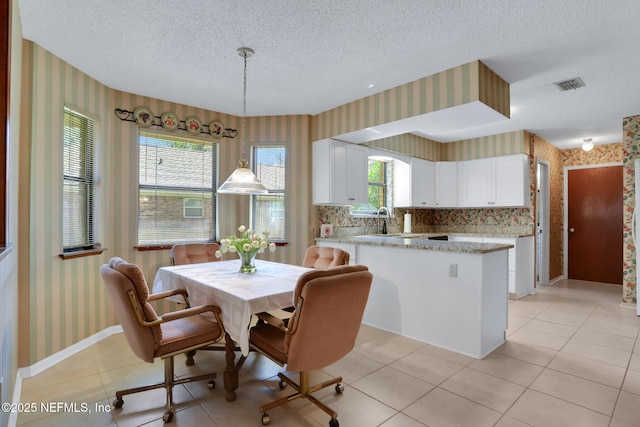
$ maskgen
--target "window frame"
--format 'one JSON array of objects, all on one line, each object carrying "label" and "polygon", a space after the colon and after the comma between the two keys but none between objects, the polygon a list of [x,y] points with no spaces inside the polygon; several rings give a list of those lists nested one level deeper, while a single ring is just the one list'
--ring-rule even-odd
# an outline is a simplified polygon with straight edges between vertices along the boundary
[{"label": "window frame", "polygon": [[[369,157],[369,159],[383,164],[383,169],[382,174],[384,178],[384,183],[371,182],[367,178],[367,195],[371,187],[383,187],[383,199],[387,203],[382,205],[392,212],[393,208],[390,198],[390,187],[392,183],[391,177],[392,173],[392,169],[388,165],[393,163],[393,160],[383,160]],[[369,209],[354,209],[353,204],[350,210],[351,216],[358,218],[366,218],[377,217],[378,209],[373,210]],[[369,165],[368,167],[368,177],[369,175]]]},{"label": "window frame", "polygon": [[[258,159],[257,150],[264,149],[282,149],[284,157],[282,161],[282,166],[284,170],[284,178],[282,182],[282,188],[274,189],[267,188],[268,193],[263,195],[251,195],[251,228],[256,229],[256,216],[257,210],[256,205],[258,197],[275,196],[273,201],[278,201],[277,196],[281,196],[282,208],[277,210],[282,212],[282,216],[273,217],[272,212],[272,207],[269,208],[269,214],[270,218],[274,218],[281,219],[283,226],[282,236],[270,237],[269,240],[281,244],[286,242],[286,232],[287,210],[286,205],[287,159],[288,153],[287,146],[282,143],[270,143],[268,144],[256,144],[251,147],[251,169],[255,175],[259,178],[257,168],[258,166],[257,157]],[[256,230],[258,232],[262,232],[262,230]]]},{"label": "window frame", "polygon": [[[200,219],[204,218],[205,208],[204,204],[200,204],[200,206],[186,206],[189,201],[200,201],[204,200],[200,198],[187,197],[183,197],[183,219]],[[187,215],[187,209],[200,209],[200,215]]]},{"label": "window frame", "polygon": [[[138,193],[138,205],[135,249],[139,251],[160,250],[172,248],[174,244],[188,242],[215,242],[217,239],[217,228],[218,224],[217,207],[218,206],[216,189],[219,181],[218,172],[219,145],[218,141],[212,140],[194,135],[187,135],[164,132],[160,130],[140,128],[137,129],[137,156],[139,165],[141,160],[141,139],[145,133],[150,138],[166,139],[170,141],[180,142],[195,143],[210,146],[212,159],[211,170],[212,183],[208,187],[160,186],[140,183],[140,170],[138,170],[138,181],[137,185]],[[201,220],[206,218],[207,209],[205,201],[203,208],[203,216],[199,218],[191,217],[184,217],[184,200],[196,198],[188,195],[189,191],[198,192],[202,192],[205,188],[207,194],[211,194],[212,216],[211,234],[205,239],[190,239],[170,241],[170,240],[159,242],[140,242],[140,193],[141,189],[155,189],[167,191],[186,191],[186,194],[182,196],[182,214],[181,216],[183,220]]]},{"label": "window frame", "polygon": [[[62,251],[60,256],[63,260],[92,255],[101,254],[104,250],[99,242],[100,238],[100,163],[100,135],[102,123],[100,118],[73,105],[65,103],[62,112],[62,149],[64,154],[64,145],[66,122],[68,113],[85,119],[91,126],[90,142],[82,141],[88,146],[84,148],[91,151],[84,155],[85,167],[89,168],[81,176],[65,175],[66,165],[66,160],[63,155],[61,171],[62,175],[62,188],[61,195],[63,199],[61,214],[62,224],[62,239]],[[65,247],[64,238],[66,232],[64,222],[65,213],[64,202],[65,193],[64,186],[67,181],[83,183],[87,185],[87,198],[85,215],[86,227],[86,244]],[[87,161],[88,157],[92,160]]]}]

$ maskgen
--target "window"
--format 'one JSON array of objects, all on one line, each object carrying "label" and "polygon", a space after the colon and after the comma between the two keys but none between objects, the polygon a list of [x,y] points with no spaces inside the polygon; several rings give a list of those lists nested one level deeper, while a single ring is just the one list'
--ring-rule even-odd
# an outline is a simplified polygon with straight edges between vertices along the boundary
[{"label": "window", "polygon": [[356,214],[367,215],[376,214],[379,208],[383,206],[391,207],[389,191],[388,192],[389,185],[387,184],[391,181],[392,169],[392,162],[385,161],[369,158],[368,163],[368,204],[357,204],[352,207],[352,214]]},{"label": "window", "polygon": [[86,250],[93,249],[96,243],[95,216],[95,205],[96,175],[95,148],[96,142],[94,129],[95,119],[65,106],[64,111],[63,140],[63,253],[69,253]]},{"label": "window", "polygon": [[204,214],[204,200],[201,198],[185,198],[183,206],[183,218],[203,218]]},{"label": "window", "polygon": [[179,242],[210,241],[215,239],[216,221],[215,214],[216,210],[214,192],[216,185],[216,162],[217,146],[207,141],[170,135],[144,132],[139,133],[139,195],[138,218],[138,246],[171,244]]},{"label": "window", "polygon": [[270,239],[277,240],[285,240],[285,146],[258,146],[253,148],[254,172],[258,178],[268,190],[269,194],[253,196],[252,215],[252,228],[259,233],[265,231],[269,232]]}]

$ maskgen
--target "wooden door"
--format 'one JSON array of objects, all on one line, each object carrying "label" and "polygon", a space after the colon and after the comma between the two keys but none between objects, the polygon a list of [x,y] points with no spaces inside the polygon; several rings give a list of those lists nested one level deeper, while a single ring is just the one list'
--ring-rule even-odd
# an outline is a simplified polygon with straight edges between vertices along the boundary
[{"label": "wooden door", "polygon": [[623,258],[623,173],[622,166],[568,170],[568,278],[616,284],[622,284]]}]

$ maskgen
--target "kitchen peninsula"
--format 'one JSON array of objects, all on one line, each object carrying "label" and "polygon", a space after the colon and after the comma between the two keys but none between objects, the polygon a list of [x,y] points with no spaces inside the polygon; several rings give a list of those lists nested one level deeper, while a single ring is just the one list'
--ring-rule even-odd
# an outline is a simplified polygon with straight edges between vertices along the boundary
[{"label": "kitchen peninsula", "polygon": [[351,252],[351,262],[368,266],[374,277],[363,323],[476,358],[481,359],[505,342],[505,331],[507,327],[508,283],[508,251],[514,245],[495,243],[479,243],[455,241],[429,240],[430,235],[374,235],[335,237],[316,240],[318,245],[337,247]]}]

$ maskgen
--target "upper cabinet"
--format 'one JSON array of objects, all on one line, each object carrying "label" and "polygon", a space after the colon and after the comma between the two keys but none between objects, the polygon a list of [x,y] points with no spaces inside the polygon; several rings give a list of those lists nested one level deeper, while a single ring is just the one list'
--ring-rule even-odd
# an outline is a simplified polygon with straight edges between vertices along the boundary
[{"label": "upper cabinet", "polygon": [[528,207],[530,203],[529,184],[529,160],[527,154],[515,154],[513,155],[478,159],[459,162],[461,185],[461,207]]},{"label": "upper cabinet", "polygon": [[368,152],[366,147],[331,139],[325,139],[313,143],[313,205],[346,205],[367,203],[368,195]]},{"label": "upper cabinet", "polygon": [[436,167],[434,162],[416,158],[411,158],[409,164],[398,160],[394,160],[393,170],[394,172],[394,207],[405,207],[428,208],[435,207],[435,173]]},{"label": "upper cabinet", "polygon": [[450,208],[459,206],[458,199],[458,162],[453,161],[435,162],[435,205],[439,208]]}]

